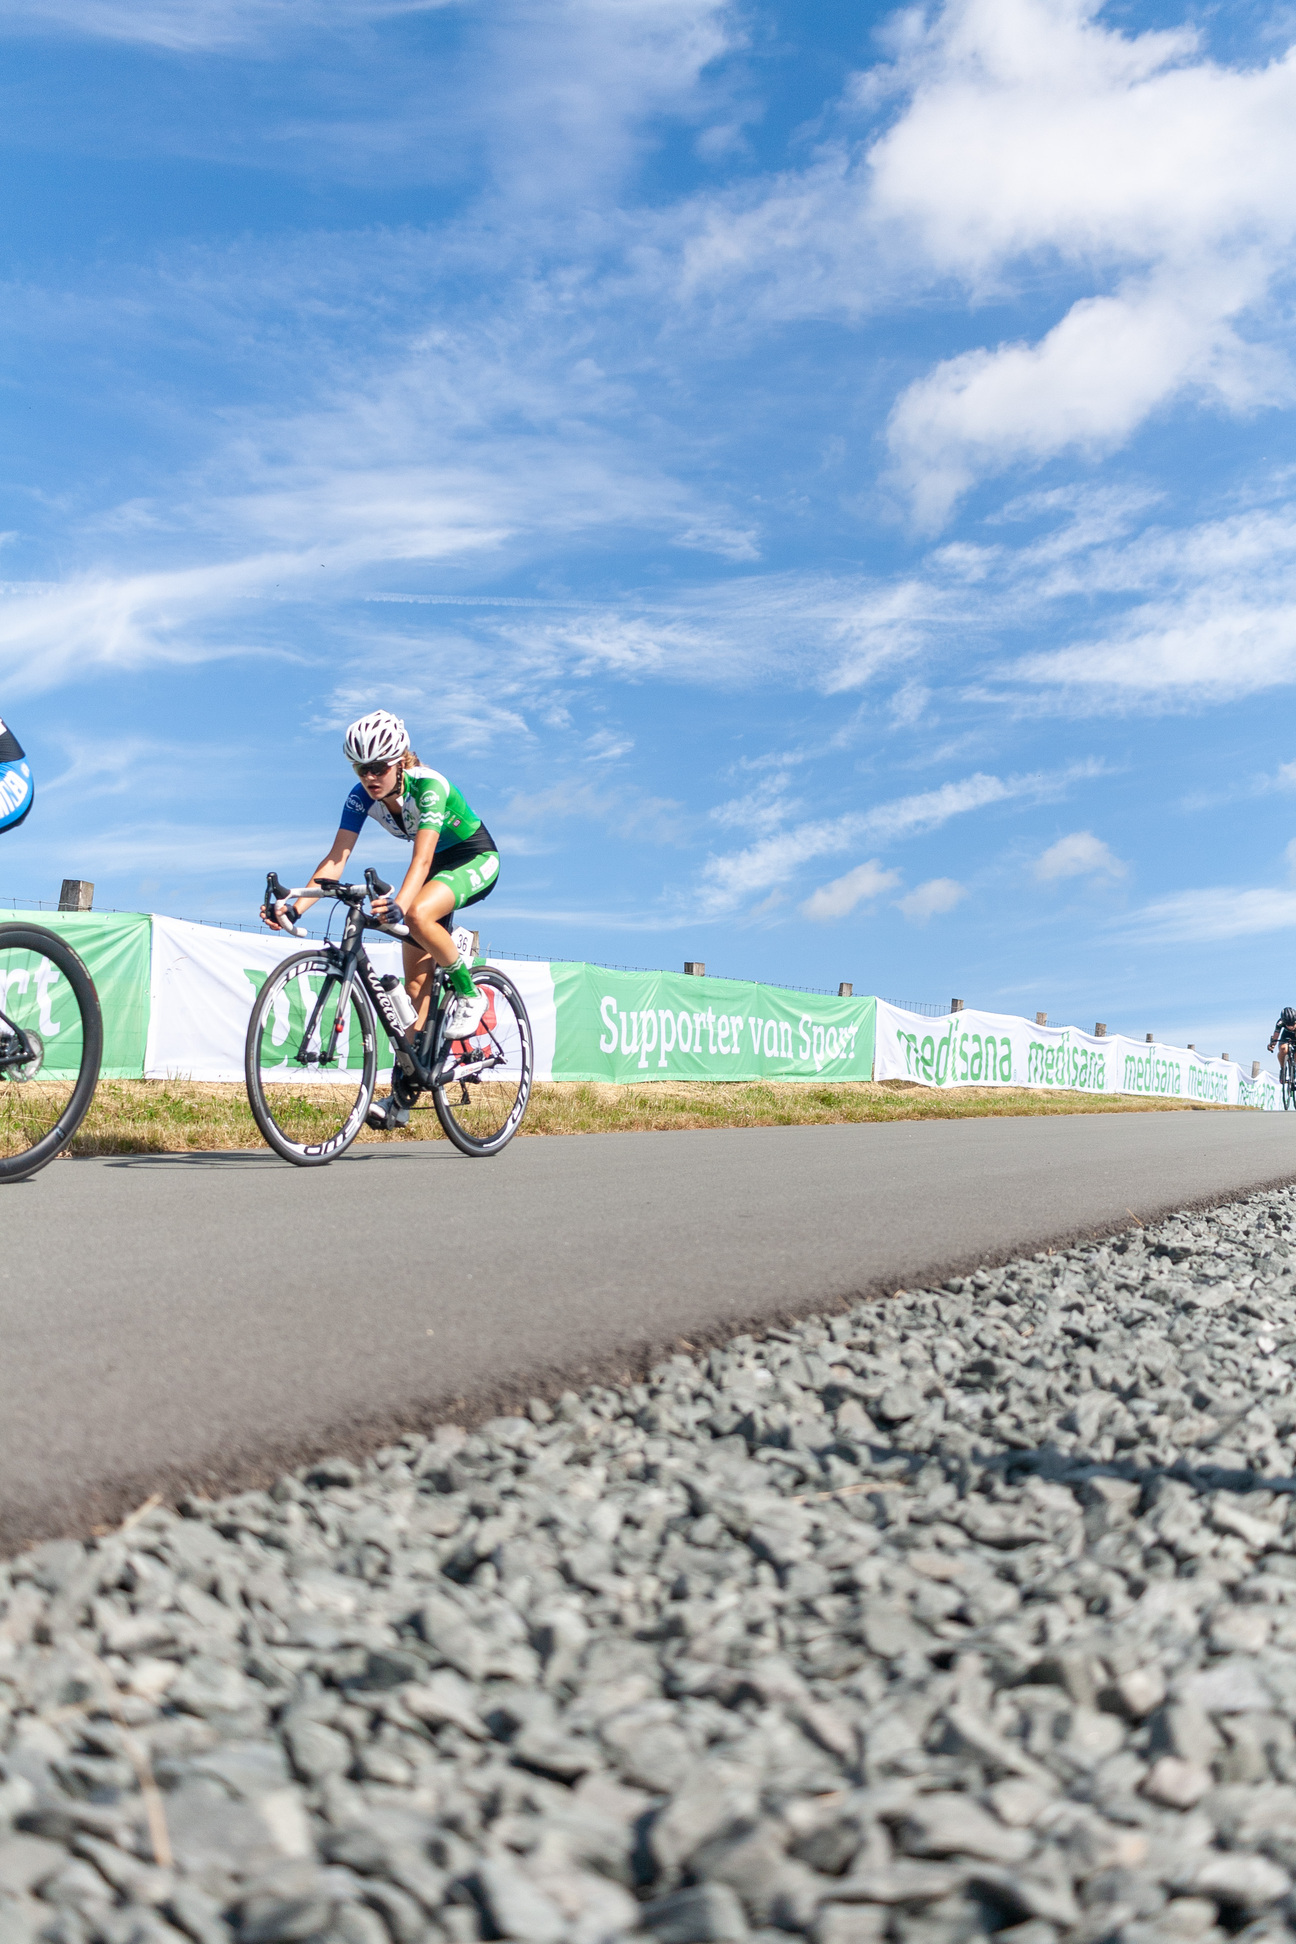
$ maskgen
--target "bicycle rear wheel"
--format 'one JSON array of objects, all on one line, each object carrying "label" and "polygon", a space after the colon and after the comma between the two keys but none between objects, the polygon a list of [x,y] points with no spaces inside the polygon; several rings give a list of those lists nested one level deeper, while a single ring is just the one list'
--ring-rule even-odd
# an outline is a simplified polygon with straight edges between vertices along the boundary
[{"label": "bicycle rear wheel", "polygon": [[[245,1077],[252,1114],[267,1143],[286,1160],[302,1166],[322,1165],[345,1151],[363,1127],[377,1077],[376,1029],[372,1006],[364,989],[353,982],[341,1032],[337,1031],[342,983],[331,956],[316,949],[303,951],[285,960],[263,985],[251,1012],[245,1047]],[[320,1054],[335,1048],[337,1058],[323,1065]]]},{"label": "bicycle rear wheel", "polygon": [[452,1076],[432,1090],[435,1110],[447,1137],[465,1154],[475,1157],[496,1154],[512,1138],[525,1112],[531,1088],[534,1058],[531,1026],[524,1002],[513,983],[494,967],[484,966],[472,974],[478,991],[487,994],[488,1008],[481,1025],[470,1041],[439,1046],[437,1065],[450,1053],[458,1062]]},{"label": "bicycle rear wheel", "polygon": [[93,1098],[102,1056],[102,1017],[94,984],[81,958],[58,935],[38,926],[0,924],[0,1180],[21,1180],[51,1161],[73,1138]]}]

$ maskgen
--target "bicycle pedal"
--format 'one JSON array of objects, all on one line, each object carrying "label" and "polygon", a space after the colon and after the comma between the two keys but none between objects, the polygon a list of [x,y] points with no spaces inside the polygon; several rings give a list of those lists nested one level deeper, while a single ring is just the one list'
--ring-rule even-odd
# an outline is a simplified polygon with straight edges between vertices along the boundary
[{"label": "bicycle pedal", "polygon": [[385,1101],[371,1105],[366,1117],[366,1124],[376,1131],[392,1132],[408,1126],[410,1114],[409,1105],[390,1095]]}]

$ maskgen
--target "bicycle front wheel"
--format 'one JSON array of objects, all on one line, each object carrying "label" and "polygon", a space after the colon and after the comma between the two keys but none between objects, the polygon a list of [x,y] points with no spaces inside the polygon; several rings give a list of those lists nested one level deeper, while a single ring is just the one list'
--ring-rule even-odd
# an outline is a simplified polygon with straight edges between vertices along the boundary
[{"label": "bicycle front wheel", "polygon": [[532,1082],[534,1054],[530,1020],[519,991],[503,973],[488,965],[473,972],[475,987],[488,998],[487,1012],[476,1034],[469,1041],[440,1045],[437,1066],[449,1055],[457,1062],[451,1076],[433,1089],[434,1108],[447,1137],[464,1153],[474,1157],[495,1154],[512,1138],[525,1113]]},{"label": "bicycle front wheel", "polygon": [[286,1160],[302,1166],[322,1165],[345,1151],[361,1131],[373,1096],[377,1073],[376,1027],[372,1006],[362,986],[352,983],[345,1013],[341,1013],[342,982],[333,959],[317,950],[306,950],[286,959],[264,983],[252,1009],[245,1046],[245,1077],[252,1114],[267,1143]]},{"label": "bicycle front wheel", "polygon": [[80,957],[57,934],[36,926],[0,924],[0,1180],[18,1180],[35,1172],[65,1148],[76,1133],[93,1097],[102,1058],[102,1016],[93,981]]}]

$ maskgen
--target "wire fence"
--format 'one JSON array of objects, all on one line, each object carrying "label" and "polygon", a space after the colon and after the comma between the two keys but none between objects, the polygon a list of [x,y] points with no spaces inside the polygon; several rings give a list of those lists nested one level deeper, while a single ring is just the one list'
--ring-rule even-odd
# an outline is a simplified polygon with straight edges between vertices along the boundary
[{"label": "wire fence", "polygon": [[[502,946],[483,944],[483,954],[488,958],[512,959],[544,963],[583,963],[602,969],[659,975],[664,968],[625,964],[605,961],[567,961],[550,954],[537,954],[511,950]],[[709,973],[705,977],[712,979],[723,978],[731,982],[829,997],[842,996],[833,988],[808,987],[783,980],[759,980],[741,974]],[[933,1017],[944,1015],[948,1008],[935,1003],[887,1001],[904,1009]]]},{"label": "wire fence", "polygon": [[[65,909],[57,900],[22,898],[0,895],[0,907],[24,912],[37,911],[61,912]],[[223,918],[185,918],[181,913],[178,920],[212,928],[256,933],[265,929],[259,922],[234,920]],[[123,908],[94,905],[89,912],[72,912],[67,915],[97,916],[106,915],[142,915],[138,907]]]},{"label": "wire fence", "polygon": [[[483,956],[542,963],[586,963],[601,969],[653,974],[662,972],[663,968],[604,961],[569,961],[547,954],[525,952],[483,943]],[[706,976],[757,986],[829,997],[839,996],[832,988],[809,987],[780,980],[760,980],[737,974],[712,973]],[[27,911],[58,911],[62,908],[57,900],[0,896],[0,908]],[[266,928],[257,922],[206,918],[190,918],[182,921],[220,929],[254,933],[263,932]],[[907,1000],[889,1000],[885,1002],[906,1011],[928,1017],[944,1017],[949,1007],[938,1003]],[[134,908],[94,906],[91,915],[139,915]]]}]

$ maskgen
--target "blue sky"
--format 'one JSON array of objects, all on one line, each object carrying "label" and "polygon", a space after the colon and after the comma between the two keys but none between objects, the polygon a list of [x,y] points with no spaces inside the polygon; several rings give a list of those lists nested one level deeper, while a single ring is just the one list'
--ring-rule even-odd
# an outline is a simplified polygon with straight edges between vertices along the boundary
[{"label": "blue sky", "polygon": [[[505,862],[481,923],[492,948],[655,966],[701,957],[713,971],[1025,1011],[1252,1055],[1296,985],[1296,605],[1291,315],[1296,217],[1296,73],[1290,9],[978,0],[919,9],[668,0],[9,0],[0,29],[3,464],[0,476],[0,704],[35,759],[38,809],[3,851],[8,896],[53,896],[64,874],[93,878],[99,904],[246,919],[270,866],[296,880],[324,851],[348,783],[339,732],[362,709],[390,705],[492,826]],[[395,859],[375,835],[363,861]]]}]

